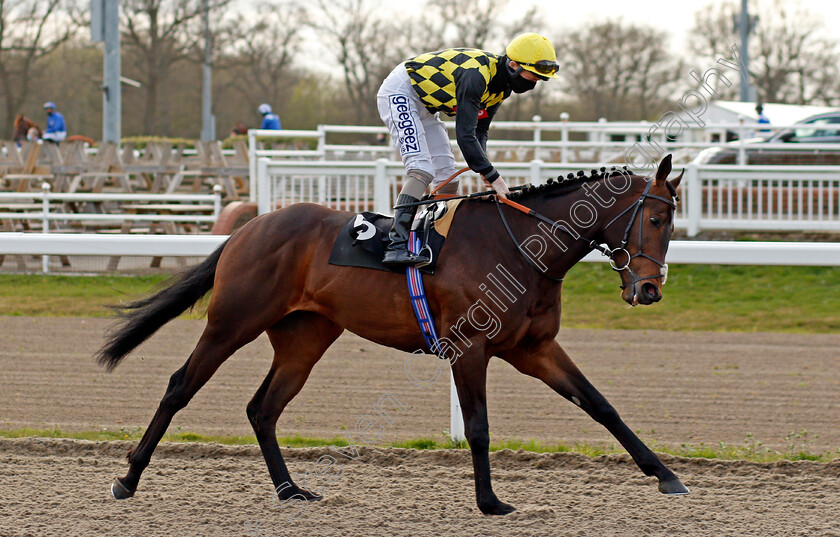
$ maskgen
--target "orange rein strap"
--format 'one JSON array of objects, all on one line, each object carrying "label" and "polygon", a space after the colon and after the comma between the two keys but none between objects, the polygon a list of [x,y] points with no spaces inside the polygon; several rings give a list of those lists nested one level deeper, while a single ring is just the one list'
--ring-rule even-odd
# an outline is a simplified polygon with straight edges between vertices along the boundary
[{"label": "orange rein strap", "polygon": [[507,205],[530,216],[535,214],[533,210],[527,207],[506,198],[502,198],[498,196],[496,197],[499,202]]},{"label": "orange rein strap", "polygon": [[470,170],[469,166],[464,168],[457,171],[446,180],[433,189],[429,196],[434,196],[441,188],[451,182],[455,178],[461,174],[466,172]]}]

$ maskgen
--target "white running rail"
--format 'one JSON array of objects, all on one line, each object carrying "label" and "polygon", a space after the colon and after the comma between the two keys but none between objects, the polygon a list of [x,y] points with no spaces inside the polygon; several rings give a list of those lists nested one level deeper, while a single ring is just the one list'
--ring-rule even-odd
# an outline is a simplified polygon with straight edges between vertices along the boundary
[{"label": "white running rail", "polygon": [[[680,190],[681,199],[675,221],[676,226],[687,231],[689,236],[695,236],[702,230],[840,232],[840,166],[744,166],[698,165],[688,164]],[[260,214],[297,202],[310,202],[350,211],[368,210],[389,214],[405,171],[401,162],[382,159],[371,162],[347,162],[272,160],[261,158],[257,164],[257,200]],[[582,169],[587,172],[601,168],[602,164],[590,163],[566,164],[535,160],[525,163],[498,163],[497,167],[511,186],[529,183],[540,184],[553,177],[562,177]],[[470,193],[487,188],[476,174],[470,172],[461,176],[461,193]]]}]

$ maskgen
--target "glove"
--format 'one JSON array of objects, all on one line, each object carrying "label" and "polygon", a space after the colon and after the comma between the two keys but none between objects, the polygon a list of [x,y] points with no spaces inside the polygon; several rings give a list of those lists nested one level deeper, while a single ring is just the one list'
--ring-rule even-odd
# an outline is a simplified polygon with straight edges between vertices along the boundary
[{"label": "glove", "polygon": [[504,179],[500,176],[494,181],[490,185],[499,197],[507,199],[510,193],[510,191]]}]

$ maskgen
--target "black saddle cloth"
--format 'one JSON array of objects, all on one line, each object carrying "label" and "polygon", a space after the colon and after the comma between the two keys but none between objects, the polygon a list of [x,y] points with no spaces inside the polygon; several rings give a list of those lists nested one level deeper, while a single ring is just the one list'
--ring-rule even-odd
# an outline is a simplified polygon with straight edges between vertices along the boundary
[{"label": "black saddle cloth", "polygon": [[[400,273],[405,273],[405,267],[393,268],[386,267],[381,261],[389,243],[388,235],[394,218],[377,213],[363,212],[355,215],[342,227],[334,244],[329,260],[331,265],[361,267]],[[439,253],[445,238],[434,229],[434,221],[446,214],[447,208],[446,203],[437,203],[430,206],[415,219],[412,228],[416,232],[424,246],[429,248],[424,253],[431,251],[432,262],[419,270],[424,273],[434,274]]]}]

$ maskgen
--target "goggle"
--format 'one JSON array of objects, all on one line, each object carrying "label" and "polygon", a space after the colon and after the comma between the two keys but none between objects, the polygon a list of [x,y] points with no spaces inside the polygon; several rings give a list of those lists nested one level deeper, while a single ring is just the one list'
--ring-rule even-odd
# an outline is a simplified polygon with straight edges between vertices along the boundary
[{"label": "goggle", "polygon": [[557,62],[548,60],[540,60],[534,63],[516,62],[520,65],[532,67],[540,74],[549,75],[556,73],[559,69],[559,65]]}]

